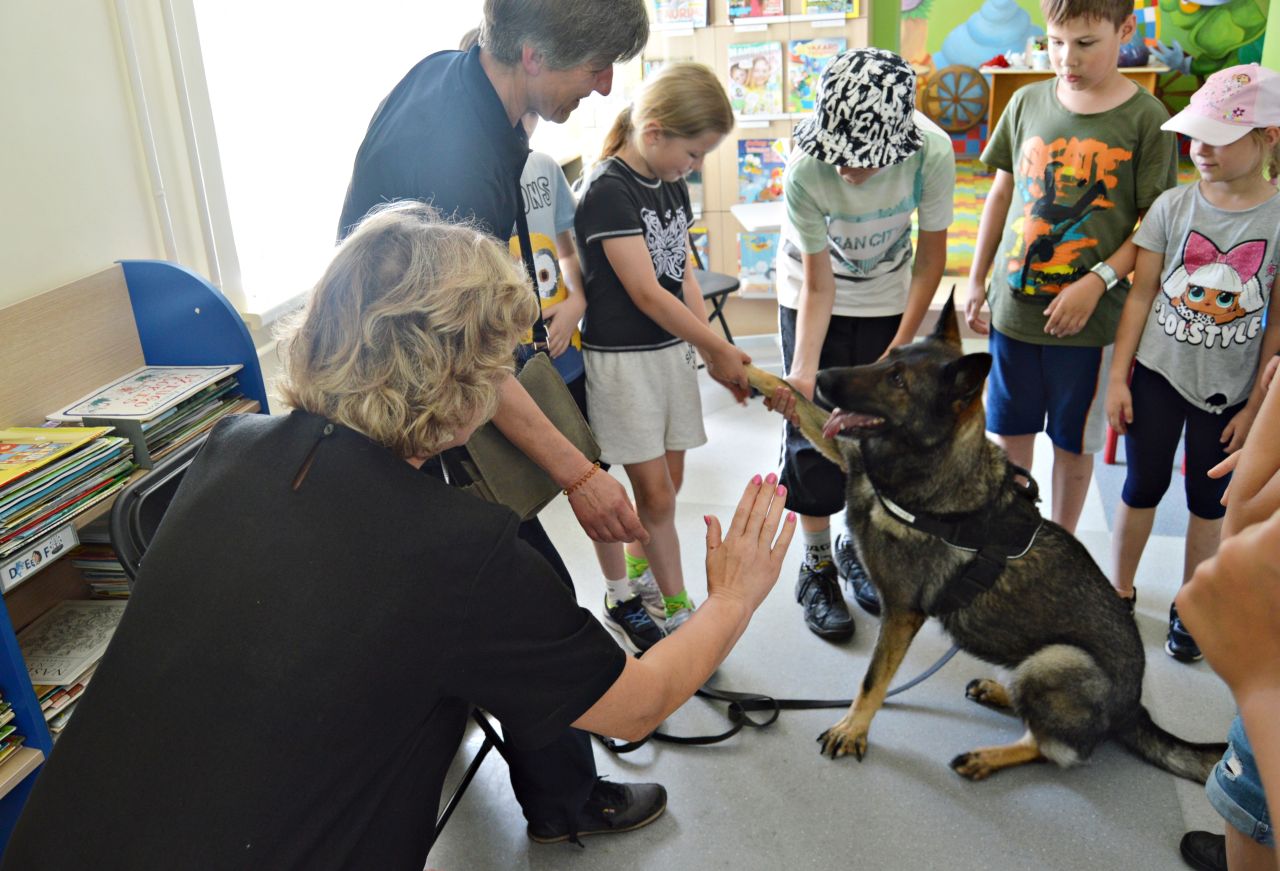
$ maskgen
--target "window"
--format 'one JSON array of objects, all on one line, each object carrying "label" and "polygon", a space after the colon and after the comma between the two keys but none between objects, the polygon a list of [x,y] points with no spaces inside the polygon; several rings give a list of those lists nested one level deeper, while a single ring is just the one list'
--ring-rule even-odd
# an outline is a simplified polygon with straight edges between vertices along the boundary
[{"label": "window", "polygon": [[[482,0],[367,0],[359,4],[297,0],[193,0],[219,153],[212,156],[202,147],[202,162],[219,161],[234,239],[217,239],[220,252],[232,246],[239,265],[238,287],[224,289],[242,294],[250,311],[267,317],[314,285],[333,250],[338,218],[356,151],[378,103],[416,62],[432,52],[456,47],[462,35],[482,19]],[[224,285],[238,281],[234,274],[224,274]]]}]

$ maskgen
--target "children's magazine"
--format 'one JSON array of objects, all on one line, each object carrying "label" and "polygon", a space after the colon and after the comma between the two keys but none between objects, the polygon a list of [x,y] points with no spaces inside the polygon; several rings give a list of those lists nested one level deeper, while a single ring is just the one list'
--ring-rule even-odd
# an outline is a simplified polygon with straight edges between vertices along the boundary
[{"label": "children's magazine", "polygon": [[744,115],[781,114],[783,110],[782,89],[782,67],[783,63],[782,44],[777,42],[733,44],[729,46],[729,93],[734,112]]},{"label": "children's magazine", "polygon": [[744,139],[738,141],[738,200],[745,203],[769,202],[781,199],[783,191],[782,181],[785,170],[788,148],[788,140],[784,138]]},{"label": "children's magazine", "polygon": [[779,239],[779,232],[769,233],[739,233],[739,270],[740,294],[747,296],[774,296],[775,264]]},{"label": "children's magazine", "polygon": [[810,112],[814,110],[819,81],[823,72],[835,57],[846,50],[847,42],[846,38],[812,38],[791,41],[789,45],[788,76],[790,85],[788,107],[790,112]]}]

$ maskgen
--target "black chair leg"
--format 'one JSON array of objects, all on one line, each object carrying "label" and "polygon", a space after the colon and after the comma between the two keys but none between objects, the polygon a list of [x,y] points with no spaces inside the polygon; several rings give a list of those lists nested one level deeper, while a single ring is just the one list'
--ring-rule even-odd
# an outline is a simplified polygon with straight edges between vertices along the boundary
[{"label": "black chair leg", "polygon": [[472,709],[472,718],[479,726],[484,734],[484,739],[472,760],[465,771],[461,780],[437,818],[436,827],[436,838],[438,839],[445,826],[459,804],[465,792],[474,778],[485,758],[491,750],[497,749],[503,757],[507,759],[505,744],[488,719],[479,709]]}]

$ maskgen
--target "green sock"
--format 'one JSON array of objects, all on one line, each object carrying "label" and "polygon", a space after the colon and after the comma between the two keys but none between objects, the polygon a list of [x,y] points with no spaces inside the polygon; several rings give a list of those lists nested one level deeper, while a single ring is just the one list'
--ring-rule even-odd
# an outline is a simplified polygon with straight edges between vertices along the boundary
[{"label": "green sock", "polygon": [[646,557],[636,557],[628,553],[625,554],[627,579],[631,580],[641,577],[648,568],[649,563]]},{"label": "green sock", "polygon": [[676,596],[663,596],[666,614],[669,617],[681,609],[693,610],[693,604],[688,595],[687,590],[682,590]]}]

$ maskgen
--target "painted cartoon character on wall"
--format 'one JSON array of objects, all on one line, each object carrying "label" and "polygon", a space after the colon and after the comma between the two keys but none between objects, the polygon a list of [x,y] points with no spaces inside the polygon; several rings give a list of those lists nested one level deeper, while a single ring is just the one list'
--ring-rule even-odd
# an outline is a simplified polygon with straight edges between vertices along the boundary
[{"label": "painted cartoon character on wall", "polygon": [[[1197,2],[1182,0],[1159,0],[1162,33],[1155,52],[1162,61],[1177,71],[1203,79],[1215,71],[1234,65],[1260,61],[1262,42],[1266,27],[1268,5],[1266,0],[1204,0]],[[1163,45],[1165,39],[1172,44]]]},{"label": "painted cartoon character on wall", "polygon": [[[1187,326],[1177,328],[1186,341],[1196,344],[1195,337],[1204,336],[1206,345],[1211,347],[1210,335],[1220,335],[1225,325],[1260,311],[1265,306],[1259,274],[1266,251],[1266,240],[1253,240],[1240,243],[1224,253],[1205,235],[1191,231],[1185,244],[1181,265],[1173,271],[1163,283],[1162,288],[1170,307]],[[1230,341],[1224,337],[1222,345]]]}]

